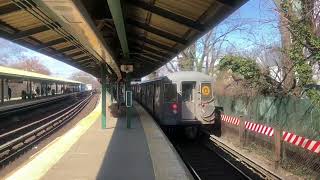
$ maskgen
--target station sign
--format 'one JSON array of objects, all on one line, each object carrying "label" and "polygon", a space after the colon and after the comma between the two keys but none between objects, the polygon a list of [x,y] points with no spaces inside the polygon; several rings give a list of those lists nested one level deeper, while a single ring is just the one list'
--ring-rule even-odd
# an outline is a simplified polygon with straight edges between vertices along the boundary
[{"label": "station sign", "polygon": [[133,65],[126,65],[124,64],[120,66],[121,71],[123,72],[130,73],[128,72],[133,72]]}]

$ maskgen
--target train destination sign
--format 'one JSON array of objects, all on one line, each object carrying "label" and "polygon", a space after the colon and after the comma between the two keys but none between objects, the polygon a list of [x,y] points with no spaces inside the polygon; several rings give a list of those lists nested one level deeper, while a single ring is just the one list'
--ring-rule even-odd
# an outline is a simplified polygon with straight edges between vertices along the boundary
[{"label": "train destination sign", "polygon": [[206,85],[204,86],[203,86],[201,91],[203,95],[208,96],[210,93],[210,87]]}]

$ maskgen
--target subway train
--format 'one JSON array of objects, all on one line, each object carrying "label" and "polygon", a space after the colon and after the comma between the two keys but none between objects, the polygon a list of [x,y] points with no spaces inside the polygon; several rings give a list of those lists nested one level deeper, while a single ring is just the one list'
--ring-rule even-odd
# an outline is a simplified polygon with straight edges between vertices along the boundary
[{"label": "subway train", "polygon": [[202,127],[219,130],[220,128],[218,120],[220,118],[215,118],[215,106],[213,93],[212,91],[214,83],[213,78],[200,72],[188,71],[184,71],[180,72],[176,72],[156,79],[133,84],[132,85],[133,96],[141,105],[145,107],[165,130],[169,130],[171,132],[180,129],[188,138],[192,139],[197,137],[199,133],[199,128]]}]

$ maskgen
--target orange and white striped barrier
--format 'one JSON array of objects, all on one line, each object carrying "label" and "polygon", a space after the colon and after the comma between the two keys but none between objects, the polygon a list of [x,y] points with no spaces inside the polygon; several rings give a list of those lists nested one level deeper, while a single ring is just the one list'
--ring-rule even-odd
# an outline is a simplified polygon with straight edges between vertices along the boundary
[{"label": "orange and white striped barrier", "polygon": [[[282,135],[282,139],[283,141],[297,146],[305,149],[311,151],[320,155],[320,141],[312,140],[309,139],[301,136],[295,135],[294,133],[290,133],[285,131],[283,131]],[[253,131],[271,137],[274,135],[274,129],[275,128],[264,125],[247,121],[245,121],[245,128],[251,131]],[[222,116],[222,120],[226,122],[234,125],[239,126],[240,122],[240,119],[236,117],[228,116],[223,114]]]}]

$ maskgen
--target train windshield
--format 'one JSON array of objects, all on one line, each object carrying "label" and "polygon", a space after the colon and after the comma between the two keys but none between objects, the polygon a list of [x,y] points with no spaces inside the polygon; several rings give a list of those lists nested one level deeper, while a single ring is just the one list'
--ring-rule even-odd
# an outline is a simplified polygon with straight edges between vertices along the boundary
[{"label": "train windshield", "polygon": [[212,92],[211,83],[201,83],[201,101],[206,102],[211,100],[212,98]]},{"label": "train windshield", "polygon": [[177,98],[177,85],[173,83],[174,84],[164,84],[164,98],[165,102],[176,102]]},{"label": "train windshield", "polygon": [[196,83],[197,82],[182,82],[182,101],[187,102],[192,102],[193,100],[193,91],[195,87]]}]

